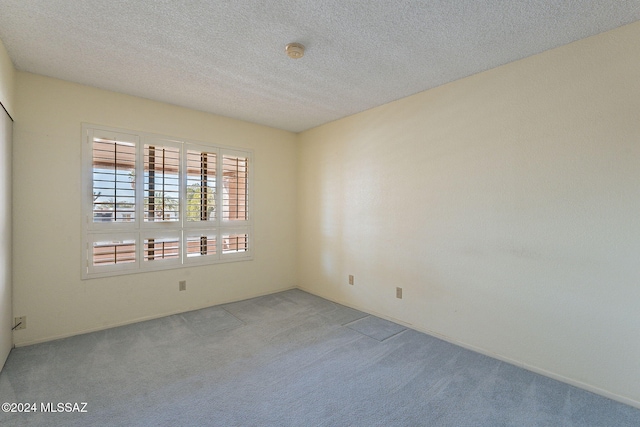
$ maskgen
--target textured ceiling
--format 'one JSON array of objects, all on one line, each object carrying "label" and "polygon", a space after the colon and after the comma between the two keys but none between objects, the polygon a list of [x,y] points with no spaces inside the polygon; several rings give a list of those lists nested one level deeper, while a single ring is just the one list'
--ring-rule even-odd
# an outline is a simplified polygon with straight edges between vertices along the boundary
[{"label": "textured ceiling", "polygon": [[[0,0],[0,37],[17,69],[298,132],[473,74],[626,24],[640,19],[640,0],[253,0],[211,1],[179,0]],[[284,55],[284,45],[297,40],[308,48],[303,59],[293,60]]]}]

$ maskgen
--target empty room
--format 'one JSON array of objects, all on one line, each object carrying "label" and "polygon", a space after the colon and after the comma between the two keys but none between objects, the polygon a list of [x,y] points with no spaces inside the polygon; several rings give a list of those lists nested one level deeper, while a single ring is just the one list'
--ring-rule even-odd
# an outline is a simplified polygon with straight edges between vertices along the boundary
[{"label": "empty room", "polygon": [[201,1],[0,0],[0,425],[21,426],[640,426],[640,0],[618,1],[593,0]]}]

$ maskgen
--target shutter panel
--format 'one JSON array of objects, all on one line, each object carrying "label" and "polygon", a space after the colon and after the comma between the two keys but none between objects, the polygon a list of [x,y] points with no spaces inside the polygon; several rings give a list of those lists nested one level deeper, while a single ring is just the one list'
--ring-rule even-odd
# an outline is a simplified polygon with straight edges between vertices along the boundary
[{"label": "shutter panel", "polygon": [[117,232],[112,233],[90,233],[87,246],[89,258],[87,268],[89,273],[94,274],[105,274],[109,275],[110,272],[126,272],[138,269],[139,265],[137,257],[137,233]]},{"label": "shutter panel", "polygon": [[239,230],[240,231],[231,231],[222,233],[222,255],[233,254],[243,254],[249,251],[249,236],[247,232],[243,232]]},{"label": "shutter panel", "polygon": [[178,222],[180,218],[180,148],[171,146],[150,144],[145,144],[143,165],[144,171],[144,199],[143,203],[145,223],[158,222]]},{"label": "shutter panel", "polygon": [[93,267],[100,266],[122,264],[131,263],[135,263],[136,259],[136,248],[135,239],[131,239],[122,241],[114,240],[106,240],[93,241],[92,250]]},{"label": "shutter panel", "polygon": [[181,240],[180,233],[176,231],[159,231],[157,232],[145,232],[142,241],[142,259],[145,264],[157,263],[166,264],[181,264],[180,242]]},{"label": "shutter panel", "polygon": [[222,156],[223,170],[223,186],[224,184],[222,203],[223,201],[223,220],[228,221],[248,221],[248,175],[249,159],[246,157],[226,154]]},{"label": "shutter panel", "polygon": [[135,190],[136,136],[112,134],[94,134],[92,144],[92,192],[93,196],[92,213],[92,223],[123,223],[135,221]]},{"label": "shutter panel", "polygon": [[186,250],[186,255],[187,259],[193,258],[194,260],[201,257],[215,257],[217,254],[217,234],[216,230],[211,230],[207,231],[197,232],[196,231],[187,233],[186,242],[187,247]]},{"label": "shutter panel", "polygon": [[217,159],[217,153],[197,150],[187,150],[187,164],[186,168],[187,178],[186,198],[187,208],[186,217],[187,221],[192,223],[212,221],[217,220],[216,205]]}]

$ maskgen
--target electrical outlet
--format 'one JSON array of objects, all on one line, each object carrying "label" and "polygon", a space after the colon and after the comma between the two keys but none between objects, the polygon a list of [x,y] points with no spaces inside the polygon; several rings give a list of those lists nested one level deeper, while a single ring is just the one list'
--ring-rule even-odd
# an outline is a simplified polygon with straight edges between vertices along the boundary
[{"label": "electrical outlet", "polygon": [[186,281],[182,280],[184,281],[179,281],[179,291],[186,291]]},{"label": "electrical outlet", "polygon": [[21,316],[23,317],[15,317],[14,327],[13,330],[17,330],[26,329],[26,316]]},{"label": "electrical outlet", "polygon": [[349,275],[348,277],[348,281],[349,285],[354,285],[354,277],[353,275]]},{"label": "electrical outlet", "polygon": [[400,287],[396,287],[396,298],[400,299],[404,298],[402,296],[402,288]]}]

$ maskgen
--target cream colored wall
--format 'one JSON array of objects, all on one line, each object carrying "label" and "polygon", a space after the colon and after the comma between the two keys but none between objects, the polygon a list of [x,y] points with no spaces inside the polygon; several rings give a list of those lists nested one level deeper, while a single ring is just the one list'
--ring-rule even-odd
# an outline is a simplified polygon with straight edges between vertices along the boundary
[{"label": "cream colored wall", "polygon": [[12,149],[11,140],[12,124],[11,120],[4,110],[0,107],[0,371],[13,345],[12,336],[13,319],[12,312],[12,253],[12,216],[11,189],[12,185],[11,174],[11,153]]},{"label": "cream colored wall", "polygon": [[[300,135],[299,196],[299,285],[307,291],[383,316],[609,396],[640,407],[640,309],[640,119],[640,23],[635,23],[310,130]],[[403,287],[404,299],[395,299],[395,286]],[[347,275],[355,275],[355,286],[347,285]]]},{"label": "cream colored wall", "polygon": [[0,41],[0,101],[6,110],[14,117],[14,105],[15,69],[1,40]]},{"label": "cream colored wall", "polygon": [[[16,345],[23,345],[78,333],[269,293],[295,286],[295,185],[296,135],[288,132],[31,74],[17,72],[17,118],[14,133],[14,315],[28,317],[27,329],[13,333]],[[254,260],[81,281],[81,122],[150,132],[207,142],[247,148],[254,150],[255,243]],[[187,292],[178,292],[178,280],[187,280]]]},{"label": "cream colored wall", "polygon": [[[0,106],[0,369],[1,369],[13,345],[11,329],[13,325],[12,306],[11,235],[11,220],[12,216],[11,189],[12,184],[11,175],[11,136],[12,124]],[[13,90],[15,70],[1,40],[0,42],[0,102],[8,112],[13,112]]]}]

